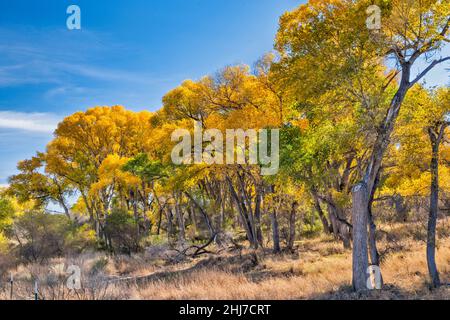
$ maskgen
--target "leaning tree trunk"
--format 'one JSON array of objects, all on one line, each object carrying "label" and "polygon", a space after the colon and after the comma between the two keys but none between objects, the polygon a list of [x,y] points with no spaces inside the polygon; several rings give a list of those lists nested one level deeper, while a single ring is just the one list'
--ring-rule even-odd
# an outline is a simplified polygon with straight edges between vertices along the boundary
[{"label": "leaning tree trunk", "polygon": [[[242,205],[244,209],[246,219],[252,234],[252,240],[253,238],[252,245],[253,249],[259,249],[259,243],[257,235],[256,218],[253,213],[252,204],[252,200],[250,195],[245,186],[244,178],[238,172],[237,177],[238,185],[241,196],[242,201]],[[260,200],[256,199],[256,203]]]},{"label": "leaning tree trunk", "polygon": [[231,197],[238,211],[242,221],[241,221],[243,225],[246,232],[247,238],[250,244],[250,246],[257,250],[258,246],[258,242],[255,234],[254,233],[255,228],[254,228],[251,220],[248,216],[252,214],[250,207],[250,213],[247,209],[245,202],[237,193],[230,178],[228,176],[227,179],[229,186]]},{"label": "leaning tree trunk", "polygon": [[332,227],[333,232],[336,238],[340,239],[343,243],[344,249],[351,249],[351,226],[343,217],[342,209],[338,208],[336,204],[329,202],[328,205],[328,209]]},{"label": "leaning tree trunk", "polygon": [[184,193],[199,211],[203,217],[210,233],[210,236],[213,237],[216,233],[216,232],[213,226],[210,218],[206,211],[203,208],[194,198],[190,193],[186,192]]},{"label": "leaning tree trunk", "polygon": [[368,215],[368,196],[367,187],[364,183],[360,183],[353,188],[353,218],[353,265],[352,269],[353,273],[353,284],[354,290],[359,291],[367,290],[367,274],[369,265],[368,262],[367,231]]},{"label": "leaning tree trunk", "polygon": [[317,193],[313,188],[311,192],[314,202],[314,206],[319,216],[323,226],[323,228],[326,234],[330,234],[334,231],[333,230],[331,223],[328,220],[323,211],[322,206],[321,208],[319,197]]}]

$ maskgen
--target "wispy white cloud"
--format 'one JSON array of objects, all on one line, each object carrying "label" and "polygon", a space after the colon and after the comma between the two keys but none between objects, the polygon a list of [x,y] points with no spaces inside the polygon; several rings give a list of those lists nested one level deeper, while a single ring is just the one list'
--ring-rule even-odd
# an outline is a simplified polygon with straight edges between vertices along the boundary
[{"label": "wispy white cloud", "polygon": [[125,70],[112,65],[102,67],[92,63],[97,56],[104,56],[114,52],[127,52],[127,48],[115,43],[110,42],[107,35],[94,33],[85,31],[80,35],[72,37],[62,45],[60,39],[67,37],[67,32],[64,33],[60,30],[37,30],[30,28],[15,30],[11,30],[0,27],[0,82],[0,87],[8,87],[29,84],[55,84],[59,86],[73,85],[73,81],[81,79],[97,81],[105,83],[119,83],[134,86],[139,85],[148,86],[161,82],[167,81],[167,78],[157,77],[140,69],[136,70]]},{"label": "wispy white cloud", "polygon": [[[141,59],[142,55],[136,47],[131,46],[127,41],[121,42],[108,33],[91,32],[87,30],[75,33],[68,33],[65,29],[21,27],[5,28],[0,26],[0,90],[26,90],[33,88],[38,104],[28,104],[29,108],[42,111],[66,109],[70,110],[83,109],[97,105],[112,105],[119,104],[135,110],[160,106],[161,95],[187,76],[178,74],[159,73],[142,58],[142,63],[126,61],[124,57],[131,56]],[[1,102],[0,109],[20,110],[9,101]],[[18,96],[15,103],[23,106],[23,98]],[[43,104],[47,105],[45,109],[39,109]]]},{"label": "wispy white cloud", "polygon": [[60,119],[56,115],[49,113],[28,113],[9,111],[0,111],[0,128],[32,132],[41,133],[51,133],[55,130]]}]

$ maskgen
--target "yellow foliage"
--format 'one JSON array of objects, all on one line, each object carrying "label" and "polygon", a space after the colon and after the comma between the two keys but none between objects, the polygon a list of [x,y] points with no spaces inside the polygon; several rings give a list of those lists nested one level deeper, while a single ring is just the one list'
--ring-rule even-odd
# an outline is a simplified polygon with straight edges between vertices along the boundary
[{"label": "yellow foliage", "polygon": [[8,252],[9,246],[9,242],[8,240],[2,232],[0,230],[0,254],[4,254]]}]

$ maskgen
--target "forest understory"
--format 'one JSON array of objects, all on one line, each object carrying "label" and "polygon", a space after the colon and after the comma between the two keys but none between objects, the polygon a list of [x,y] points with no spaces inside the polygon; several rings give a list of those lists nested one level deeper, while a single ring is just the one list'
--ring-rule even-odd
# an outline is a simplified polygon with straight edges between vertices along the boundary
[{"label": "forest understory", "polygon": [[[420,223],[398,224],[394,223],[380,227],[383,232],[379,242],[382,259],[381,267],[385,284],[384,289],[355,293],[351,286],[351,250],[344,249],[341,243],[326,235],[296,242],[294,251],[274,255],[270,249],[250,250],[237,244],[221,248],[213,244],[207,248],[208,252],[195,258],[180,254],[181,250],[171,249],[165,245],[151,247],[141,254],[110,256],[97,252],[87,253],[75,257],[53,259],[45,263],[22,265],[8,271],[15,274],[12,299],[29,300],[34,299],[34,279],[39,279],[39,300],[116,300],[120,299],[135,300],[204,300],[208,299],[245,300],[299,300],[304,299],[337,300],[370,299],[382,300],[411,299],[429,300],[450,298],[450,285],[445,285],[438,289],[431,289],[427,279],[426,244],[422,239]],[[437,259],[443,283],[450,283],[450,219],[440,220]],[[80,265],[81,271],[81,290],[69,290],[66,285],[67,275],[57,275],[57,266],[67,266],[72,264]],[[5,272],[1,282],[0,299],[5,300],[11,299],[9,273]]]}]

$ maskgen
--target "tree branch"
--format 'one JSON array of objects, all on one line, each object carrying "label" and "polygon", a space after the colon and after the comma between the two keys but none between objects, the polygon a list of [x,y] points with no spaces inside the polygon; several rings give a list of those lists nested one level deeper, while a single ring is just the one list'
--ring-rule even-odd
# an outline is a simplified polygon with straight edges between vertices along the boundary
[{"label": "tree branch", "polygon": [[437,60],[435,60],[424,70],[411,82],[409,84],[408,88],[410,88],[416,84],[418,82],[430,71],[437,65],[448,60],[450,60],[450,56]]}]

